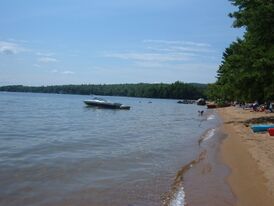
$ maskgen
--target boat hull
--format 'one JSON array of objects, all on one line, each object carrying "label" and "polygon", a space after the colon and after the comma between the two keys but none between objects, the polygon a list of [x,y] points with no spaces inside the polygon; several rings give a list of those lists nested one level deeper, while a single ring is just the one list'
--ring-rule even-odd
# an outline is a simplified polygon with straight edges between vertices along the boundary
[{"label": "boat hull", "polygon": [[130,106],[123,105],[119,103],[106,102],[98,101],[89,100],[85,100],[84,103],[88,106],[98,107],[102,108],[113,109],[123,109],[127,110],[130,109]]},{"label": "boat hull", "polygon": [[209,109],[213,109],[217,108],[217,105],[213,104],[207,104],[207,108]]}]

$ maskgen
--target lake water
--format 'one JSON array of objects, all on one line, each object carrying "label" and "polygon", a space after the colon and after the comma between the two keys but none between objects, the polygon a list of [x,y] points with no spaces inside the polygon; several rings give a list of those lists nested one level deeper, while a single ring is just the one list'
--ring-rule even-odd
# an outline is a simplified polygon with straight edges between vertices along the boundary
[{"label": "lake water", "polygon": [[[11,206],[25,205],[54,206],[71,205],[88,206],[111,206],[168,205],[184,205],[186,200],[193,201],[204,197],[198,196],[191,199],[191,194],[200,183],[192,180],[198,170],[189,168],[185,180],[186,184],[177,184],[175,189],[174,182],[177,172],[191,161],[197,159],[202,152],[210,149],[210,140],[216,145],[217,141],[212,138],[219,121],[215,113],[207,111],[203,116],[198,116],[198,111],[206,108],[193,105],[187,105],[177,104],[175,100],[116,97],[103,97],[111,101],[118,102],[131,106],[131,110],[121,110],[101,109],[84,106],[83,100],[91,98],[90,96],[49,94],[7,93],[1,92],[0,97],[0,205]],[[221,197],[229,189],[221,182],[217,188],[217,194],[220,186],[225,192],[221,192]],[[223,167],[219,171],[228,171]],[[228,197],[228,202],[233,198]]]}]

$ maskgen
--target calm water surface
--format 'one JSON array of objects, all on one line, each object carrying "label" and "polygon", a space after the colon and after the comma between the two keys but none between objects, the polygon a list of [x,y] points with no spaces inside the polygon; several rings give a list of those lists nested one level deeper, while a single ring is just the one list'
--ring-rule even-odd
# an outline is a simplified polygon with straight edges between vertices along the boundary
[{"label": "calm water surface", "polygon": [[88,108],[82,102],[90,96],[47,94],[13,93],[0,93],[0,205],[10,206],[27,205],[59,205],[93,205],[97,206],[120,205],[161,205],[164,197],[169,191],[176,173],[183,165],[196,158],[201,149],[197,142],[200,137],[207,129],[216,127],[218,120],[206,113],[203,117],[198,115],[197,111],[205,108],[194,105],[187,105],[177,104],[175,100],[168,100],[116,97],[103,97],[109,100],[123,103],[131,106],[131,110],[117,110]]}]

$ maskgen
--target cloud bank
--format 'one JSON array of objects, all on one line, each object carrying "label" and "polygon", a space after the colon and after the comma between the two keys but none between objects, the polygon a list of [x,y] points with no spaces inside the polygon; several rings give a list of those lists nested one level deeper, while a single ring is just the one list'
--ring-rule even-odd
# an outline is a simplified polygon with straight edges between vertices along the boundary
[{"label": "cloud bank", "polygon": [[26,51],[26,49],[22,47],[18,44],[13,42],[4,41],[0,41],[0,54],[2,54],[11,55],[16,54],[20,52]]},{"label": "cloud bank", "polygon": [[199,63],[202,59],[206,57],[209,59],[215,51],[210,47],[212,46],[206,43],[183,41],[178,41],[156,40],[143,40],[142,44],[143,48],[141,52],[140,51],[122,52],[108,52],[104,54],[105,57],[123,60],[132,61],[136,65],[147,67],[158,67],[162,65],[166,66],[174,64],[191,63],[189,62],[195,63]]}]

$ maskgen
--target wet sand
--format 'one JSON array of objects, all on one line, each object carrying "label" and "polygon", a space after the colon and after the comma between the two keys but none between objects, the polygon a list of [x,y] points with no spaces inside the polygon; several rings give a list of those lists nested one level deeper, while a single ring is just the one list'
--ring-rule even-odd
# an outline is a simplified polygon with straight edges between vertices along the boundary
[{"label": "wet sand", "polygon": [[235,205],[236,199],[229,186],[226,181],[226,177],[229,175],[230,171],[228,167],[221,161],[220,152],[220,146],[222,142],[226,136],[219,127],[211,130],[214,131],[213,135],[207,137],[201,142],[200,146],[203,156],[197,164],[193,164],[191,168],[184,176],[184,184],[186,196],[186,206],[226,206],[230,206]]},{"label": "wet sand", "polygon": [[[226,181],[226,178],[230,172],[229,168],[221,161],[220,148],[221,143],[227,137],[220,128],[220,124],[216,124],[204,132],[197,141],[199,148],[196,159],[183,166],[177,173],[170,195],[166,200],[163,205],[172,206],[186,205],[187,206],[227,206],[235,205],[236,199],[229,186]],[[207,110],[205,114],[207,122],[214,120],[220,121],[214,110]],[[182,187],[186,195],[177,197]],[[171,200],[180,200],[180,198],[184,198],[184,205],[179,201],[169,201]]]},{"label": "wet sand", "polygon": [[256,206],[260,205],[265,206],[274,206],[274,137],[270,137],[268,133],[253,133],[250,127],[250,124],[268,122],[274,117],[274,114],[267,114],[263,112],[253,112],[234,107],[216,109],[224,121],[223,130],[228,136],[223,142],[221,146],[221,152],[222,160],[231,168],[231,173],[228,177],[227,180],[233,192],[237,198],[236,206]]}]

